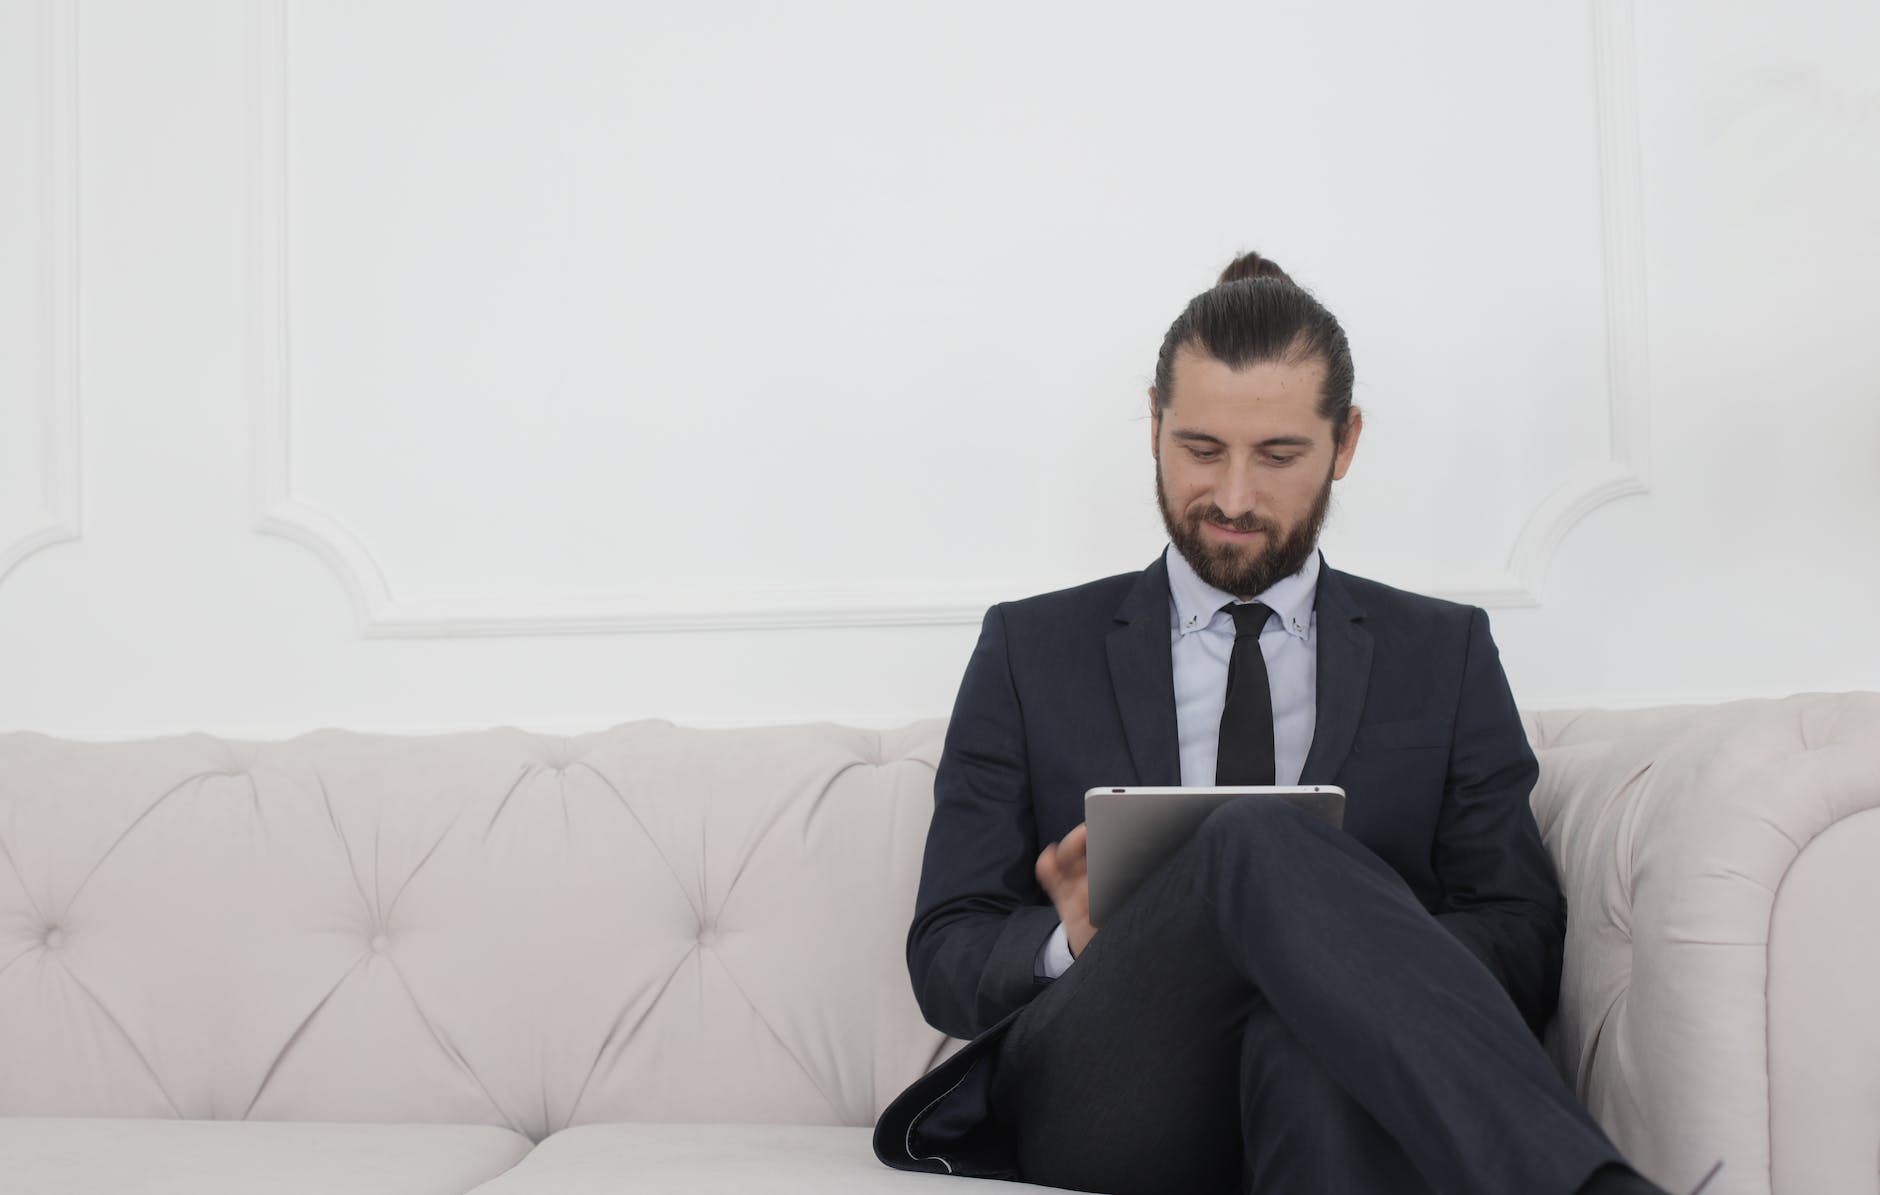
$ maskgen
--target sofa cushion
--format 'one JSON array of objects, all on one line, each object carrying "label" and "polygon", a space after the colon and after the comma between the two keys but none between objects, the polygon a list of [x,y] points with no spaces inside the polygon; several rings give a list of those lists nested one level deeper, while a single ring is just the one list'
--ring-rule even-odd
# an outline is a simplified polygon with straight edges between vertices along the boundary
[{"label": "sofa cushion", "polygon": [[25,1195],[286,1195],[457,1195],[509,1169],[531,1149],[528,1139],[507,1129],[470,1125],[391,1125],[88,1118],[0,1118],[0,1191]]},{"label": "sofa cushion", "polygon": [[823,1195],[927,1192],[931,1195],[960,1195],[972,1191],[1008,1193],[1047,1189],[1029,1184],[903,1172],[885,1168],[873,1155],[869,1129],[819,1126],[624,1123],[582,1126],[547,1137],[518,1167],[477,1188],[475,1195],[616,1195],[628,1191],[684,1192],[688,1195],[742,1195],[746,1192],[814,1192]]}]

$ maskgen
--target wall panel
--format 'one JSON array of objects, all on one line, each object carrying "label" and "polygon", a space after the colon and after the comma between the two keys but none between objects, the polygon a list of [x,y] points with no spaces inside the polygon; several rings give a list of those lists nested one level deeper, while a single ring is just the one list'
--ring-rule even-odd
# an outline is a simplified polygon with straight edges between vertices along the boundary
[{"label": "wall panel", "polygon": [[946,711],[986,603],[1141,566],[1158,550],[1144,404],[1161,331],[1237,249],[1267,250],[1341,314],[1353,338],[1368,429],[1324,539],[1334,566],[1485,606],[1523,705],[1642,704],[1880,685],[1868,597],[1879,584],[1880,346],[1864,330],[1880,300],[1878,14],[1827,0],[1791,6],[1398,4],[800,5],[248,0],[0,0],[0,725],[106,737],[187,729],[276,736],[324,724],[408,731],[506,723],[573,731],[647,715],[708,724],[825,718],[881,724]]}]

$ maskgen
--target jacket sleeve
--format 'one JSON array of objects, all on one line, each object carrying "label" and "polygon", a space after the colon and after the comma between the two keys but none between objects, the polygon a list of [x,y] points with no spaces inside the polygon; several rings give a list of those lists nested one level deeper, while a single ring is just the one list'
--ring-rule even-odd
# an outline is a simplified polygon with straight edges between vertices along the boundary
[{"label": "jacket sleeve", "polygon": [[1507,990],[1530,1027],[1538,1034],[1552,1013],[1558,996],[1565,928],[1565,902],[1529,803],[1539,767],[1528,743],[1483,610],[1476,608],[1471,613],[1467,651],[1443,802],[1436,833],[1433,863],[1445,895],[1438,921],[1483,962]]},{"label": "jacket sleeve", "polygon": [[1004,615],[997,605],[988,612],[957,697],[935,779],[933,813],[926,842],[914,920],[907,939],[907,960],[917,1002],[929,1024],[957,1038],[972,1038],[1028,1001],[1048,982],[1035,976],[1037,954],[1058,924],[1058,915],[1035,879],[1034,866],[1040,849],[1032,806],[1023,712],[1012,676]]}]

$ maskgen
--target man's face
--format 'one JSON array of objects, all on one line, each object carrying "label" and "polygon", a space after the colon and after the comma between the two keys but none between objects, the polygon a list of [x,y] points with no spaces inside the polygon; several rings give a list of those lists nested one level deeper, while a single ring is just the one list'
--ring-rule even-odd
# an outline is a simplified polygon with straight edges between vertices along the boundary
[{"label": "man's face", "polygon": [[1342,443],[1334,446],[1332,423],[1316,413],[1326,370],[1317,359],[1302,363],[1264,362],[1237,371],[1199,352],[1184,347],[1171,364],[1172,399],[1166,408],[1159,407],[1154,389],[1150,394],[1158,503],[1172,542],[1204,581],[1241,599],[1251,598],[1302,567],[1313,552],[1329,506],[1332,482],[1345,476],[1362,428],[1361,412],[1352,409]]}]

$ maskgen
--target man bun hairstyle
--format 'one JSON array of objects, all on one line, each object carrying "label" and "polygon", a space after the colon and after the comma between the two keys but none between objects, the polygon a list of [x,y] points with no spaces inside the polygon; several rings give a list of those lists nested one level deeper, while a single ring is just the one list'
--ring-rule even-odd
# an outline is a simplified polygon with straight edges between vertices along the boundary
[{"label": "man bun hairstyle", "polygon": [[1272,278],[1291,285],[1293,281],[1277,263],[1254,252],[1249,251],[1235,258],[1222,272],[1217,281],[1217,286],[1232,282],[1260,278]]},{"label": "man bun hairstyle", "polygon": [[1317,412],[1333,424],[1335,441],[1343,440],[1352,404],[1354,370],[1347,338],[1337,319],[1305,289],[1297,286],[1278,264],[1254,252],[1244,252],[1227,265],[1215,286],[1195,296],[1168,329],[1158,355],[1155,376],[1158,407],[1166,408],[1172,399],[1172,366],[1177,353],[1187,347],[1237,370],[1268,361],[1301,364],[1316,359],[1325,363],[1326,377]]}]

